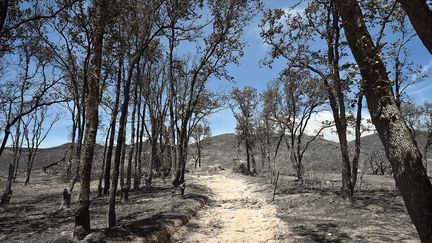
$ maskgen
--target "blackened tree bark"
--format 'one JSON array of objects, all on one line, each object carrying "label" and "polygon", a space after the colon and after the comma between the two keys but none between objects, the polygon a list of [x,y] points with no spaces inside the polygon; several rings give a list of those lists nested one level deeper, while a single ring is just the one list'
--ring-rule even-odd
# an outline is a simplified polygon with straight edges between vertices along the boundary
[{"label": "blackened tree bark", "polygon": [[114,144],[116,127],[117,116],[118,114],[118,109],[120,98],[120,92],[122,76],[123,60],[122,56],[121,58],[120,56],[119,61],[118,74],[116,86],[116,95],[114,103],[114,106],[111,115],[110,128],[111,130],[107,152],[105,164],[104,175],[104,187],[103,192],[104,196],[109,194],[110,186],[110,178],[111,166],[112,156]]},{"label": "blackened tree bark", "polygon": [[141,96],[142,88],[141,90],[142,84],[141,86],[139,76],[138,74],[137,87],[138,91],[137,96],[138,94],[137,101],[137,114],[136,133],[137,137],[135,145],[134,164],[134,174],[133,189],[136,190],[139,188],[139,183],[140,171],[140,167],[139,160],[141,159],[142,145],[141,147],[143,133],[140,125],[141,119],[141,112],[142,94]]},{"label": "blackened tree bark", "polygon": [[[259,101],[256,89],[251,87],[245,87],[241,90],[235,87],[231,92],[233,104],[230,104],[230,107],[237,121],[236,129],[238,132],[238,138],[239,142],[244,142],[246,153],[246,158],[248,173],[251,173],[251,156],[255,141],[254,127],[256,122],[256,116],[255,112],[258,105]],[[238,109],[238,112],[235,110]]]},{"label": "blackened tree bark", "polygon": [[404,200],[409,214],[419,234],[420,238],[423,242],[430,242],[432,239],[432,186],[424,168],[422,162],[422,157],[410,132],[406,125],[393,97],[391,91],[391,82],[388,77],[386,68],[380,56],[379,50],[375,47],[369,32],[365,24],[361,10],[356,0],[337,0],[337,7],[342,18],[346,36],[348,42],[355,59],[360,69],[363,80],[364,95],[365,95],[372,121],[376,128],[385,149],[386,155],[392,166],[394,178]]},{"label": "blackened tree bark", "polygon": [[98,126],[99,122],[98,118],[99,94],[99,84],[101,77],[101,72],[103,49],[103,43],[105,28],[107,23],[110,1],[108,0],[99,0],[92,3],[96,5],[96,13],[97,15],[93,38],[94,46],[93,50],[94,54],[91,65],[90,73],[91,77],[88,84],[88,93],[86,99],[86,108],[85,139],[81,154],[80,166],[81,184],[81,188],[75,214],[75,222],[74,237],[81,240],[88,234],[90,233],[90,214],[89,210],[90,200],[90,181],[91,171]]},{"label": "blackened tree bark", "polygon": [[103,190],[102,185],[104,177],[105,165],[107,163],[105,163],[107,155],[108,141],[109,141],[110,133],[110,128],[111,130],[110,126],[107,131],[107,133],[105,139],[104,148],[102,166],[101,171],[99,176],[98,189],[98,197],[101,197],[103,194]]},{"label": "blackened tree bark", "polygon": [[130,190],[131,185],[132,163],[134,155],[136,130],[135,125],[135,119],[137,110],[138,94],[138,87],[137,83],[134,87],[134,99],[132,115],[131,126],[131,149],[129,150],[126,167],[126,183],[124,187],[123,189],[122,187],[122,200],[124,201],[128,201],[129,190]]},{"label": "blackened tree bark", "polygon": [[[115,209],[116,195],[119,177],[120,171],[120,165],[122,158],[122,150],[127,149],[122,147],[124,147],[125,133],[127,117],[128,103],[129,95],[125,95],[125,99],[122,108],[120,117],[117,144],[114,157],[114,168],[113,166],[111,185],[109,193],[109,199],[108,222],[108,227],[114,227],[116,224],[116,218]],[[129,87],[131,86],[126,84],[124,94],[129,93]]]},{"label": "blackened tree bark", "polygon": [[130,89],[135,66],[139,63],[141,56],[136,54],[132,59],[129,66],[128,70],[127,79],[124,87],[123,94],[124,99],[122,104],[119,125],[117,144],[114,157],[114,165],[112,174],[111,187],[109,193],[109,199],[108,222],[108,227],[114,227],[116,224],[116,215],[115,211],[116,195],[118,183],[122,153],[126,149],[124,145],[127,117],[130,98]]},{"label": "blackened tree bark", "polygon": [[9,0],[3,0],[1,1],[0,2],[0,31],[3,31],[3,29],[6,19],[8,11],[9,4]]},{"label": "blackened tree bark", "polygon": [[409,18],[415,30],[425,46],[429,51],[432,55],[432,10],[428,6],[425,0],[399,0],[402,6]]},{"label": "blackened tree bark", "polygon": [[332,1],[331,0],[328,9],[326,25],[327,37],[328,53],[327,57],[329,66],[331,70],[331,77],[335,85],[331,85],[327,79],[321,74],[323,78],[324,84],[327,90],[329,101],[335,123],[336,128],[340,145],[342,161],[342,180],[341,195],[344,197],[353,198],[354,190],[357,179],[357,174],[360,151],[361,120],[362,118],[362,101],[363,97],[361,88],[358,96],[356,121],[355,124],[355,149],[351,164],[347,136],[348,120],[346,115],[345,98],[346,100],[344,86],[347,84],[341,79],[340,70],[340,61],[341,57],[340,52],[341,47],[340,40],[340,19],[339,14]]},{"label": "blackened tree bark", "polygon": [[[146,112],[146,106],[147,105],[143,104],[142,113],[142,115],[139,115],[138,124],[140,127],[139,136],[139,140],[137,152],[137,159],[136,157],[137,162],[134,177],[134,190],[138,190],[140,186],[141,182],[142,170],[142,158],[143,142],[143,138],[145,127],[145,120],[144,120]],[[140,88],[140,92],[139,92],[141,95],[142,90],[141,86]],[[141,100],[141,96],[140,94],[140,98]]]}]

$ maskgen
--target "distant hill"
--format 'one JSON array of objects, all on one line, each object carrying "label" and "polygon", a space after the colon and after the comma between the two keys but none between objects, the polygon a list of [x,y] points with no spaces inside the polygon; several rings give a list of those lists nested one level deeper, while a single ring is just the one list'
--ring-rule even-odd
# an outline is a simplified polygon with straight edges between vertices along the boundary
[{"label": "distant hill", "polygon": [[[235,134],[231,133],[227,133],[211,137],[204,140],[204,146],[202,152],[202,160],[203,166],[221,166],[226,168],[230,168],[240,161],[246,161],[244,146],[241,144],[239,145]],[[308,150],[305,154],[304,164],[307,170],[312,171],[341,172],[341,157],[338,143],[321,138],[317,138],[310,146]],[[69,148],[70,144],[64,144],[56,147],[40,149],[35,159],[33,168],[39,169],[53,162],[58,161],[64,157]],[[362,137],[361,142],[362,154],[372,151],[385,151],[377,134],[374,134]],[[277,161],[277,167],[287,169],[290,173],[291,166],[287,147],[285,141],[282,141],[278,154]],[[6,171],[9,161],[13,160],[13,154],[10,148],[6,148],[0,160],[0,170]],[[96,149],[93,171],[95,173],[101,169],[101,159],[103,156],[103,147],[99,145]],[[195,144],[190,144],[189,165],[193,165],[193,158],[196,154]],[[26,164],[27,154],[26,149],[23,149],[20,165],[20,169],[24,169]],[[425,134],[418,135],[418,144],[421,152],[425,143]],[[262,160],[257,147],[255,158],[259,170],[262,165]],[[149,145],[147,141],[144,145],[144,151],[149,152]],[[278,138],[272,138],[273,148],[275,148]],[[66,165],[64,163],[57,166],[56,170],[59,170]],[[349,143],[350,148],[354,149],[354,140]],[[311,138],[306,136],[304,142]],[[149,156],[144,156],[147,161]],[[269,165],[264,164],[265,168]]]},{"label": "distant hill", "polygon": [[[204,140],[204,146],[202,152],[202,160],[204,166],[219,166],[231,168],[240,160],[245,161],[246,159],[244,146],[241,143],[240,147],[235,134],[229,133],[227,134],[218,135]],[[305,163],[305,167],[310,170],[321,170],[330,172],[333,171],[339,171],[340,165],[340,156],[338,143],[326,140],[322,138],[317,138],[310,146],[305,155],[304,161]],[[278,151],[277,166],[282,169],[291,168],[288,151],[285,141],[283,140]],[[257,147],[255,157],[258,169],[260,169],[262,165],[262,160]],[[272,146],[275,150],[278,139],[279,138],[275,137],[272,140]],[[195,153],[195,144],[190,145],[192,157]],[[306,136],[304,141],[308,141],[309,137]],[[267,168],[267,163],[263,165]]]},{"label": "distant hill", "polygon": [[[384,148],[378,135],[379,134],[370,134],[372,135],[368,135],[361,138],[361,146],[363,150],[368,151],[376,150],[380,150],[384,151]],[[418,132],[418,134],[416,137],[417,145],[421,152],[423,152],[424,147],[426,143],[427,134],[424,132]],[[350,141],[350,146],[354,147],[354,141]]]},{"label": "distant hill", "polygon": [[[55,162],[62,160],[63,157],[69,153],[70,143],[69,143],[58,146],[49,148],[40,148],[37,153],[34,160],[33,169],[42,169],[43,167]],[[93,175],[98,174],[102,166],[102,161],[104,150],[103,146],[98,144],[95,149],[94,160],[92,171]],[[0,171],[7,173],[7,169],[11,160],[12,162],[14,158],[13,152],[11,148],[6,148],[3,154],[0,158]],[[28,153],[26,148],[23,148],[21,158],[19,164],[19,170],[25,170],[27,163],[27,157]],[[56,166],[51,168],[57,172],[62,170],[63,172],[63,168],[66,168],[66,162],[61,162]],[[149,146],[148,142],[144,142],[144,152],[149,152]],[[127,145],[128,150],[131,145]]]},{"label": "distant hill", "polygon": [[[50,148],[40,148],[37,153],[34,161],[33,168],[39,169],[55,161],[62,159],[67,152],[71,144],[64,144],[62,145]],[[3,154],[0,158],[0,170],[4,170],[8,168],[10,161],[13,161],[14,158],[12,149],[6,148]],[[28,151],[25,147],[22,150],[22,155],[20,161],[20,168],[25,168],[27,161],[27,157]]]}]

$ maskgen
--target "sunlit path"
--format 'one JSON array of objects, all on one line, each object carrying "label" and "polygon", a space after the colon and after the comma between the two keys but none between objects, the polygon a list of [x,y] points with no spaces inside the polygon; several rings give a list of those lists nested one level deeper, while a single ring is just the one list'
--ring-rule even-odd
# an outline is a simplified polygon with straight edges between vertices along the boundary
[{"label": "sunlit path", "polygon": [[285,222],[276,217],[277,207],[266,200],[265,196],[261,190],[256,184],[252,184],[248,182],[246,177],[228,172],[206,176],[200,176],[199,180],[212,190],[214,200],[208,208],[201,211],[187,226],[183,228],[173,236],[173,242],[272,242],[287,241],[284,237],[288,232],[288,228]]}]

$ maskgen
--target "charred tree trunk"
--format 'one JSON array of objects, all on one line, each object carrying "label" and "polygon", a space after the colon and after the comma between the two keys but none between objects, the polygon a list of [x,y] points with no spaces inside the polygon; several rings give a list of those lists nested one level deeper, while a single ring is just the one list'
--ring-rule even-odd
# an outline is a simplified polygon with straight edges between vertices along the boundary
[{"label": "charred tree trunk", "polygon": [[201,155],[202,157],[201,152],[201,142],[199,141],[198,140],[197,145],[198,161],[198,167],[201,167]]},{"label": "charred tree trunk", "polygon": [[143,132],[140,125],[141,119],[141,109],[142,97],[141,93],[142,89],[141,90],[141,86],[138,82],[139,88],[138,94],[137,115],[137,121],[136,125],[137,129],[136,133],[137,135],[137,140],[135,145],[134,166],[134,174],[133,189],[138,191],[139,187],[140,167],[140,163],[142,148],[142,144],[141,146],[142,140]]},{"label": "charred tree trunk", "polygon": [[3,152],[5,148],[10,135],[10,128],[11,128],[9,124],[7,124],[4,131],[4,134],[2,142],[0,146],[0,157],[1,157]]},{"label": "charred tree trunk", "polygon": [[0,30],[2,33],[4,25],[5,24],[8,12],[9,4],[9,0],[4,0],[0,2]]},{"label": "charred tree trunk", "polygon": [[350,190],[352,196],[354,193],[355,186],[357,182],[358,168],[361,146],[361,126],[362,114],[363,94],[361,89],[358,97],[357,106],[356,122],[355,127],[355,148],[353,157],[352,162],[351,183],[351,185]]},{"label": "charred tree trunk", "polygon": [[102,185],[104,176],[105,164],[107,153],[108,142],[110,134],[110,129],[112,128],[108,128],[107,134],[105,140],[104,147],[103,158],[102,165],[99,177],[98,188],[98,197],[101,197],[103,194],[103,190]]},{"label": "charred tree trunk", "polygon": [[[123,136],[124,138],[124,142],[122,147],[120,163],[120,188],[122,192],[124,191],[125,181],[125,165],[126,149],[127,151],[125,139],[126,137],[126,129],[125,127]],[[127,124],[127,120],[126,118],[126,122]],[[126,124],[125,125],[126,127]]]},{"label": "charred tree trunk", "polygon": [[150,138],[151,146],[151,155],[148,178],[147,176],[146,181],[146,187],[151,187],[152,183],[153,175],[153,171],[156,165],[156,169],[159,162],[159,155],[157,138],[158,138],[157,130],[158,130],[157,126],[158,126],[156,119],[158,118],[152,116],[151,121],[152,119],[151,134],[151,140]]},{"label": "charred tree trunk", "polygon": [[135,119],[137,110],[138,94],[138,88],[137,83],[134,88],[134,101],[132,114],[131,123],[131,148],[129,151],[126,169],[126,183],[123,191],[122,192],[122,200],[124,201],[128,201],[129,189],[130,191],[131,185],[132,164],[132,163],[134,155],[135,141],[136,128],[135,125]]},{"label": "charred tree trunk", "polygon": [[91,75],[88,86],[88,93],[86,99],[85,143],[82,149],[81,162],[81,169],[80,173],[81,177],[81,188],[75,214],[75,222],[74,237],[80,240],[90,233],[90,214],[89,210],[90,200],[90,181],[91,171],[98,126],[99,122],[98,117],[98,110],[100,93],[99,88],[99,84],[101,77],[101,72],[103,49],[103,43],[105,28],[108,16],[110,0],[101,0],[99,1],[95,1],[97,18],[94,33],[94,54],[91,66],[90,73]]},{"label": "charred tree trunk", "polygon": [[104,177],[104,187],[103,192],[104,196],[109,194],[110,186],[111,164],[114,144],[116,127],[118,111],[118,109],[120,98],[120,91],[121,87],[122,75],[123,60],[121,57],[119,60],[118,76],[117,78],[116,89],[116,93],[114,105],[111,116],[110,125],[111,132],[110,135],[109,141],[106,158],[105,164]]},{"label": "charred tree trunk", "polygon": [[[188,142],[186,138],[181,135],[180,137],[179,135],[180,140],[179,149],[179,154],[180,154],[179,158],[180,176],[180,181],[179,179],[180,184],[183,184],[185,181],[185,176],[187,159],[188,151]],[[182,192],[182,197],[183,195],[183,190]]]},{"label": "charred tree trunk", "polygon": [[128,109],[130,97],[130,90],[133,73],[134,67],[139,61],[140,57],[138,56],[131,61],[128,71],[126,83],[124,87],[123,93],[124,99],[122,104],[120,117],[118,134],[117,145],[115,152],[114,160],[114,164],[112,176],[111,186],[109,194],[108,224],[108,227],[114,227],[116,224],[116,216],[115,209],[116,197],[119,175],[120,165],[122,158],[122,154],[124,147],[126,126]]},{"label": "charred tree trunk", "polygon": [[8,204],[9,203],[12,196],[12,184],[14,172],[14,166],[11,162],[9,165],[8,175],[8,179],[4,193],[3,193],[0,201],[0,205]]},{"label": "charred tree trunk", "polygon": [[402,6],[409,18],[415,30],[425,46],[429,51],[432,55],[432,10],[428,6],[425,0],[399,0]]},{"label": "charred tree trunk", "polygon": [[113,166],[111,185],[109,195],[109,200],[108,223],[108,227],[113,227],[116,225],[115,202],[116,195],[119,177],[122,152],[124,144],[125,134],[125,130],[127,115],[127,111],[128,107],[127,102],[123,102],[122,109],[120,117],[120,122],[118,134],[117,144],[114,157],[114,168]]},{"label": "charred tree trunk", "polygon": [[246,157],[247,167],[248,173],[249,175],[251,171],[250,166],[250,150],[249,143],[248,134],[246,134],[245,141]]},{"label": "charred tree trunk", "polygon": [[146,106],[147,105],[143,104],[143,109],[142,114],[141,125],[139,121],[138,123],[141,127],[140,129],[139,142],[137,163],[137,168],[135,172],[136,173],[134,179],[134,189],[137,190],[139,189],[141,183],[142,171],[142,158],[143,142],[143,138],[145,127],[145,119],[144,121]]},{"label": "charred tree trunk", "polygon": [[26,172],[26,179],[24,184],[27,185],[29,184],[30,178],[31,173],[35,156],[37,152],[38,151],[32,151],[30,152],[29,150],[28,158],[28,162]]},{"label": "charred tree trunk", "polygon": [[74,107],[72,113],[72,119],[71,138],[71,143],[69,149],[68,163],[66,171],[66,179],[68,180],[72,179],[72,175],[73,161],[75,153],[75,143],[77,126],[76,117],[77,117],[76,113],[76,109],[77,105],[75,102]]},{"label": "charred tree trunk", "polygon": [[342,17],[347,40],[356,61],[359,66],[363,80],[364,93],[372,120],[377,130],[385,149],[386,155],[391,164],[396,184],[405,202],[409,214],[419,234],[420,238],[423,242],[430,242],[432,239],[432,186],[424,168],[422,162],[422,157],[410,132],[404,121],[391,92],[391,82],[388,77],[386,68],[380,56],[380,52],[375,46],[365,24],[362,13],[357,1],[353,0],[338,0],[337,3],[338,10]]},{"label": "charred tree trunk", "polygon": [[296,172],[297,180],[300,184],[304,182],[304,168],[301,154],[300,149],[301,151],[301,137],[297,136],[297,144],[294,139],[296,138],[291,138],[291,145],[290,147],[288,143],[287,145],[287,149],[291,148],[290,157],[290,159],[293,164],[294,168]]},{"label": "charred tree trunk", "polygon": [[332,79],[335,85],[330,85],[327,79],[324,79],[324,84],[327,89],[330,104],[338,136],[342,160],[342,180],[341,193],[342,197],[347,197],[351,198],[353,195],[350,189],[353,187],[351,179],[352,175],[347,137],[347,124],[344,94],[342,90],[342,81],[340,77],[339,66],[339,41],[340,37],[339,20],[339,15],[332,1],[329,7],[327,18],[327,29],[328,63],[331,68]]}]

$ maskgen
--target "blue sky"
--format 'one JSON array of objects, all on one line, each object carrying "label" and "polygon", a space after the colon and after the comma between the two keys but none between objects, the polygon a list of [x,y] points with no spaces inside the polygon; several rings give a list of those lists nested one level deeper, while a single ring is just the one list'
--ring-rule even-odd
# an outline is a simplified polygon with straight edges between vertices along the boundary
[{"label": "blue sky", "polygon": [[[265,57],[267,48],[260,39],[258,25],[260,16],[256,16],[252,23],[245,29],[244,39],[247,43],[244,57],[242,57],[238,66],[232,65],[229,68],[230,74],[234,77],[235,83],[222,80],[211,80],[210,87],[221,92],[229,92],[234,85],[240,87],[249,86],[255,87],[259,91],[263,90],[266,86],[267,81],[275,79],[283,68],[283,62],[277,62],[272,68],[260,66],[259,61]],[[234,132],[236,122],[230,110],[226,108],[208,118],[212,131],[212,135]],[[66,117],[53,126],[52,132],[48,136],[42,147],[49,147],[58,145],[69,142],[70,119],[65,115]],[[409,45],[414,63],[424,65],[424,72],[430,72],[432,69],[432,57],[417,37]],[[421,103],[432,99],[432,85],[430,78],[417,83],[409,88],[407,92],[416,103]],[[286,8],[295,1],[277,0],[264,0],[265,8]],[[318,118],[311,125],[311,131],[315,127],[319,126],[321,120],[331,119],[331,113],[325,112],[318,115]],[[335,140],[337,137],[328,130],[324,135],[327,139]],[[102,143],[103,138],[99,135],[98,142]],[[99,133],[103,136],[103,131]],[[369,115],[365,114],[366,118]]]}]

